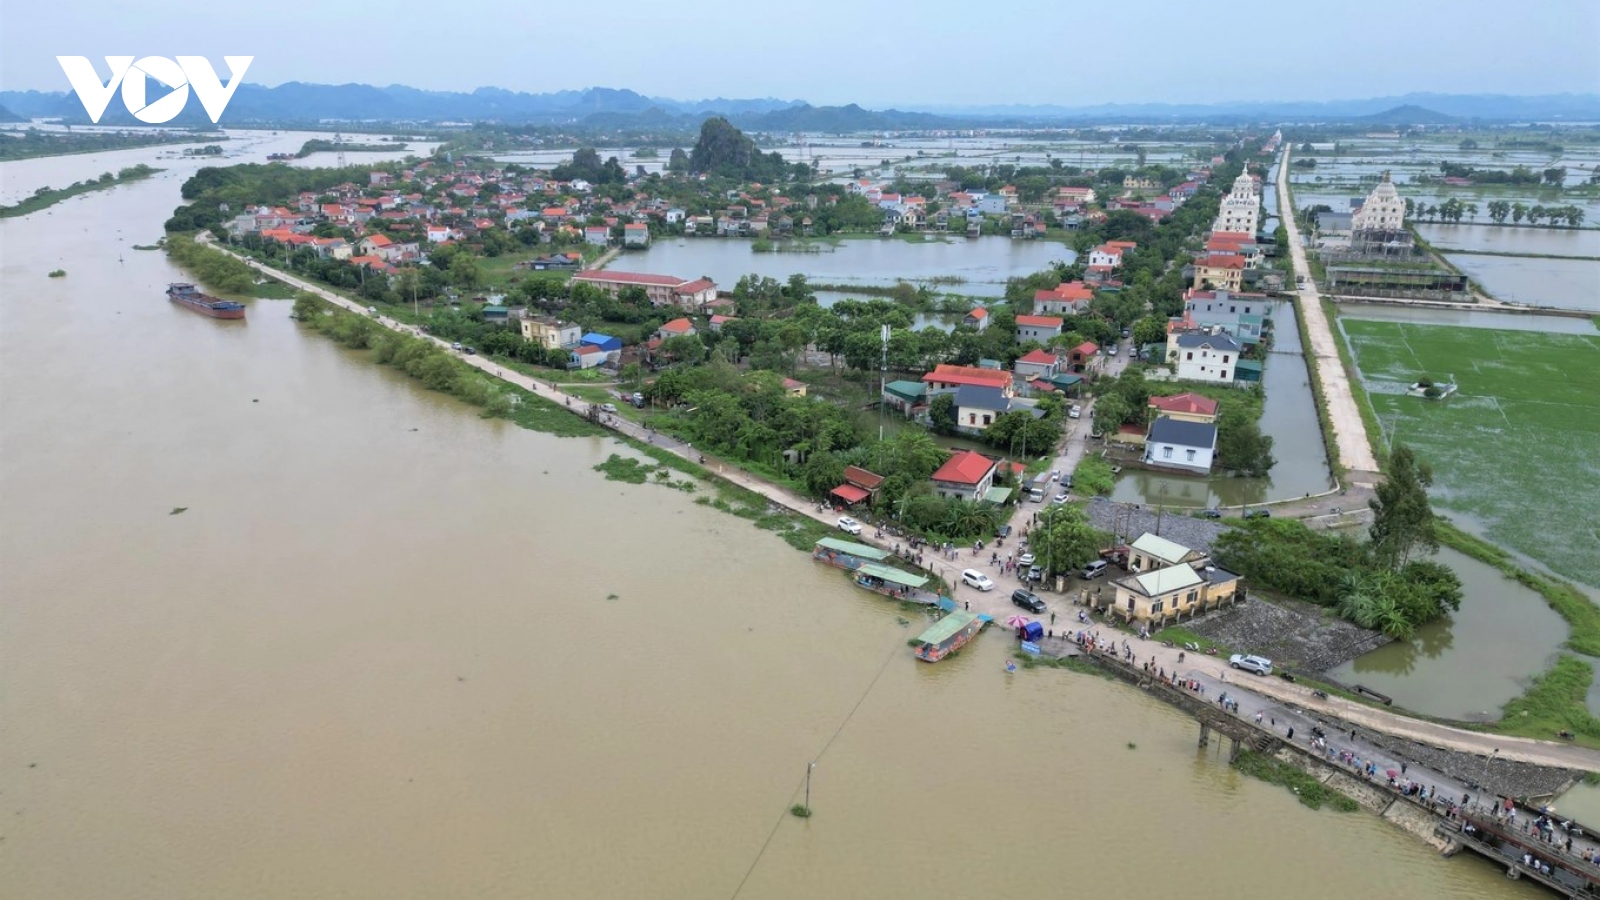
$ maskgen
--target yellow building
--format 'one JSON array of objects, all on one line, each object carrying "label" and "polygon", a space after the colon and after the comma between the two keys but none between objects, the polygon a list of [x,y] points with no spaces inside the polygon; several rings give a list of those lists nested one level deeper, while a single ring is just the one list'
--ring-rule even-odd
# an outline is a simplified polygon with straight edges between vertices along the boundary
[{"label": "yellow building", "polygon": [[1127,621],[1163,625],[1242,599],[1238,576],[1211,565],[1206,554],[1153,534],[1145,533],[1128,548],[1128,567],[1133,574],[1113,582],[1114,597],[1109,611]]},{"label": "yellow building", "polygon": [[1130,571],[1146,573],[1165,568],[1187,564],[1205,564],[1205,554],[1154,534],[1145,533],[1129,546],[1128,565]]},{"label": "yellow building", "polygon": [[581,336],[581,328],[575,324],[562,322],[550,317],[530,317],[522,320],[521,326],[523,338],[527,341],[538,344],[546,349],[560,349],[577,344]]},{"label": "yellow building", "polygon": [[1211,254],[1197,259],[1194,264],[1194,280],[1192,284],[1193,288],[1223,289],[1234,292],[1240,291],[1242,286],[1242,276],[1248,262],[1243,256],[1236,254]]}]

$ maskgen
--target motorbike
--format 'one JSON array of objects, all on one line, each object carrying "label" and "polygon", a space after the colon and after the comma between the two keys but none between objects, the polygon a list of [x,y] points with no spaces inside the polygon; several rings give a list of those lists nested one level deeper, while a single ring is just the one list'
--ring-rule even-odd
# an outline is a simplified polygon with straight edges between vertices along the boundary
[{"label": "motorbike", "polygon": [[1313,690],[1310,695],[1320,700],[1328,700],[1328,694],[1321,690]]}]

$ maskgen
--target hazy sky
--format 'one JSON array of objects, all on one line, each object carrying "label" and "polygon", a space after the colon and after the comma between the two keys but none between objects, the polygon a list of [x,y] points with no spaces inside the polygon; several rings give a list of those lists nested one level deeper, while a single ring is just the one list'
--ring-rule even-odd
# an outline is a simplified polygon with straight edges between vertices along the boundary
[{"label": "hazy sky", "polygon": [[103,73],[103,55],[207,55],[225,78],[222,55],[254,55],[247,82],[396,83],[444,91],[494,86],[534,92],[604,86],[681,99],[772,96],[824,104],[901,105],[1349,99],[1411,92],[1523,94],[1600,91],[1600,0],[1151,0],[1117,3],[1066,0],[811,0],[790,4],[740,0],[615,0],[587,5],[543,0],[452,0],[448,2],[283,0],[0,0],[0,89],[69,90],[55,55],[88,55]]}]

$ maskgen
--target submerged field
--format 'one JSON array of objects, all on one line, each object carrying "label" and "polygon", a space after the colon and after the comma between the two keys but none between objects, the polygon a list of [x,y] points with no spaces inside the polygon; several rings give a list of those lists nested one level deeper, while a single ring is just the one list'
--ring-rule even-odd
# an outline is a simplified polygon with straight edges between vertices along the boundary
[{"label": "submerged field", "polygon": [[[1341,324],[1386,440],[1411,445],[1435,470],[1435,499],[1444,510],[1464,514],[1483,523],[1490,538],[1544,563],[1560,575],[1600,587],[1600,374],[1600,335],[1575,335],[1341,319]],[[1445,400],[1416,399],[1404,393],[1411,383],[1423,377],[1458,383],[1460,392]]]}]

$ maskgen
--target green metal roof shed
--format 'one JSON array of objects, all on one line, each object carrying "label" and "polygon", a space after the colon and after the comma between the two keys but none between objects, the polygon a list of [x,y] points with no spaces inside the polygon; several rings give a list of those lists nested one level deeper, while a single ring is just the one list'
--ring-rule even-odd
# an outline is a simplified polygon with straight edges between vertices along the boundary
[{"label": "green metal roof shed", "polygon": [[910,588],[920,588],[928,582],[928,577],[912,575],[890,567],[876,563],[864,563],[854,571],[858,573],[875,577],[885,582],[904,586]]},{"label": "green metal roof shed", "polygon": [[881,561],[889,556],[888,552],[871,546],[830,537],[818,540],[815,545],[859,558],[877,561]]}]

